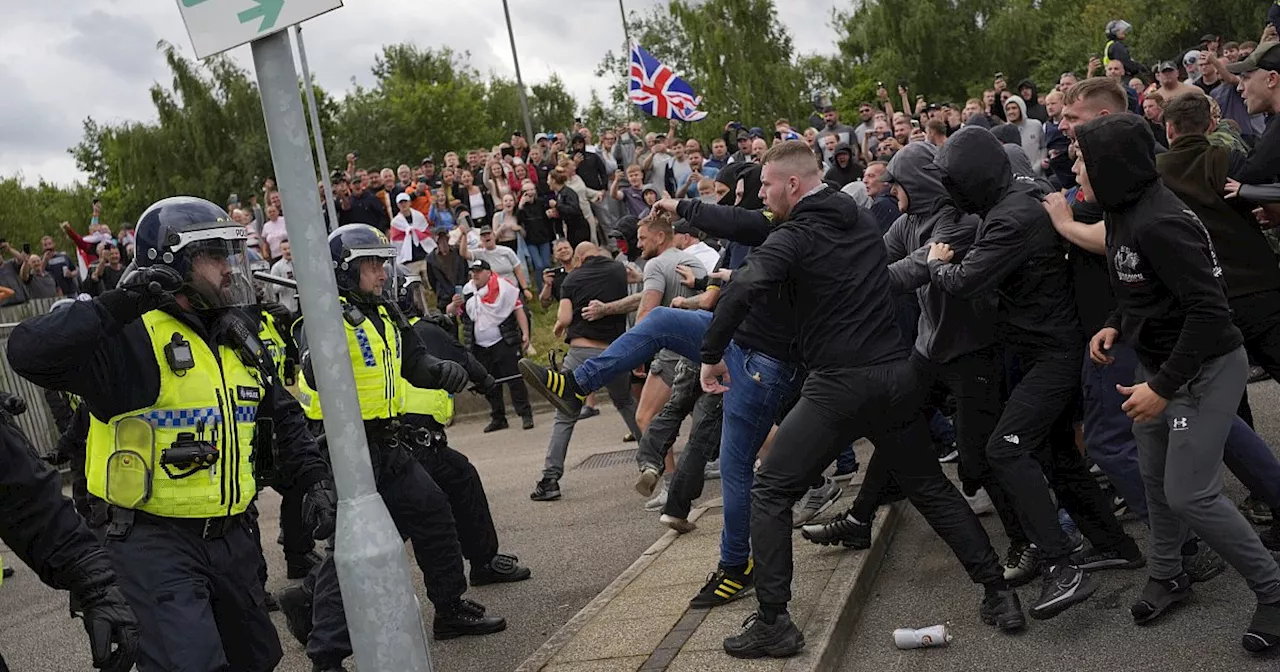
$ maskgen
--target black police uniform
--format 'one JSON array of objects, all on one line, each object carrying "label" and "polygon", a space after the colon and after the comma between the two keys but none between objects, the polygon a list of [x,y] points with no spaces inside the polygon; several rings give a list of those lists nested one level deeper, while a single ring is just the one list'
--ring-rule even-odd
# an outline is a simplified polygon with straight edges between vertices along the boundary
[{"label": "black police uniform", "polygon": [[[109,560],[98,541],[86,527],[70,502],[62,496],[59,475],[40,460],[34,448],[17,426],[8,410],[0,410],[0,537],[24,563],[33,568],[43,582],[56,589],[72,591],[73,600],[83,611],[95,658],[95,667],[114,672],[126,672],[134,664],[139,638],[137,621],[119,589]],[[0,671],[9,669],[0,655]]]}]

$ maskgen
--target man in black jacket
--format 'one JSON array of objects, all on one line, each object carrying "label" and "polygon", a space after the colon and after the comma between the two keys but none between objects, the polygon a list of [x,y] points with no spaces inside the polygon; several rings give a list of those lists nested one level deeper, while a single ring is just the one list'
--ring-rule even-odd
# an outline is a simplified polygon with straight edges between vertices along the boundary
[{"label": "man in black jacket", "polygon": [[384,232],[389,229],[390,220],[386,209],[376,195],[359,184],[351,185],[344,177],[334,182],[334,191],[337,202],[339,225],[358,223],[368,224]]},{"label": "man in black jacket", "polygon": [[[12,415],[26,411],[26,402],[20,398],[0,392],[0,539],[50,587],[71,592],[73,604],[78,605],[88,634],[94,668],[110,672],[126,672],[132,668],[137,653],[139,634],[137,619],[121,592],[108,556],[92,533],[88,530],[70,502],[62,496],[58,474],[40,461],[34,448],[16,424]],[[9,669],[0,655],[0,671]]]},{"label": "man in black jacket", "polygon": [[[1047,619],[1088,598],[1098,587],[1098,580],[1072,564],[1073,544],[1058,523],[1057,508],[1045,483],[1046,476],[1064,507],[1096,550],[1124,560],[1115,566],[1140,566],[1143,558],[1134,541],[1124,533],[1075,446],[1072,411],[1080,382],[1083,335],[1072,300],[1070,271],[1061,242],[1038,199],[1011,172],[1009,159],[1000,143],[985,129],[966,127],[954,134],[939,152],[933,166],[956,206],[983,219],[963,260],[952,264],[952,250],[944,243],[934,242],[929,254],[930,281],[960,299],[974,298],[995,290],[1000,305],[997,337],[1017,360],[1021,378],[1015,382],[1004,411],[986,445],[989,461],[1021,514],[1026,532],[1043,556],[1044,581],[1040,597],[1030,610],[1032,618]],[[1041,450],[1048,455],[1044,469],[1036,457]]]},{"label": "man in black jacket", "polygon": [[574,134],[571,138],[569,155],[573,156],[580,152],[585,156],[576,169],[577,175],[582,178],[584,184],[590,189],[598,191],[604,191],[608,189],[609,181],[609,176],[602,158],[596,152],[587,150],[585,137],[580,134]]},{"label": "man in black jacket", "polygon": [[1242,638],[1242,647],[1257,653],[1280,643],[1280,567],[1224,493],[1219,468],[1224,444],[1249,372],[1241,333],[1232,323],[1222,281],[1223,272],[1208,232],[1195,214],[1160,182],[1154,160],[1154,139],[1142,119],[1119,114],[1087,122],[1075,132],[1081,153],[1074,170],[1087,199],[1095,200],[1106,210],[1108,267],[1119,308],[1090,342],[1091,359],[1106,364],[1110,347],[1120,338],[1134,345],[1140,359],[1138,383],[1121,391],[1130,397],[1123,406],[1134,424],[1147,491],[1151,531],[1149,580],[1131,611],[1136,623],[1149,623],[1174,604],[1190,597],[1190,579],[1182,568],[1180,550],[1192,530],[1244,576],[1259,600],[1252,622]]},{"label": "man in black jacket", "polygon": [[[762,190],[766,206],[781,223],[751,254],[720,299],[701,348],[703,390],[713,394],[753,384],[728,370],[724,358],[731,336],[761,297],[780,292],[791,300],[801,362],[808,371],[798,402],[779,425],[771,452],[763,460],[752,487],[751,536],[756,561],[758,612],[746,620],[742,633],[724,640],[725,651],[734,657],[791,656],[803,649],[804,638],[787,613],[792,575],[792,505],[807,491],[812,475],[826,466],[855,438],[866,435],[876,446],[867,478],[884,469],[961,558],[972,579],[986,588],[980,611],[984,621],[1012,631],[1026,624],[1015,594],[1008,587],[984,529],[955,487],[946,479],[930,451],[921,391],[896,327],[884,245],[869,213],[857,207],[850,197],[826,186],[806,144],[789,140],[772,147],[762,160]],[[850,291],[850,278],[858,278],[858,291]]]}]

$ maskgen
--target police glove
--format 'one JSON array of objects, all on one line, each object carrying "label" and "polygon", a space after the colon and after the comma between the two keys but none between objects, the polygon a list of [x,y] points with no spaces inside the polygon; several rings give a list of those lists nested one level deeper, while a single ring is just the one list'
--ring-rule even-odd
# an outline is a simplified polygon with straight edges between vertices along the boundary
[{"label": "police glove", "polygon": [[26,402],[22,397],[4,392],[0,392],[0,408],[12,415],[17,416],[25,413],[28,407]]},{"label": "police glove", "polygon": [[496,384],[494,377],[490,374],[487,374],[483,380],[476,385],[476,391],[482,395],[486,395],[493,389]]},{"label": "police glove", "polygon": [[336,527],[336,508],[337,500],[332,481],[325,480],[313,484],[303,496],[302,507],[303,520],[307,527],[312,530],[312,538],[319,540],[327,539],[334,534]]},{"label": "police glove", "polygon": [[103,293],[98,299],[119,323],[125,324],[158,307],[166,295],[180,290],[183,284],[181,276],[174,270],[166,266],[151,266],[128,271],[115,289]]},{"label": "police glove", "polygon": [[138,653],[139,629],[136,617],[116,583],[114,574],[104,551],[96,550],[71,569],[71,594],[73,603],[79,608],[90,643],[90,649],[94,667],[105,672],[127,672],[132,669]]},{"label": "police glove", "polygon": [[437,387],[452,393],[462,392],[466,387],[469,381],[469,377],[465,368],[460,364],[446,360],[440,360],[429,366],[429,371],[434,378]]}]

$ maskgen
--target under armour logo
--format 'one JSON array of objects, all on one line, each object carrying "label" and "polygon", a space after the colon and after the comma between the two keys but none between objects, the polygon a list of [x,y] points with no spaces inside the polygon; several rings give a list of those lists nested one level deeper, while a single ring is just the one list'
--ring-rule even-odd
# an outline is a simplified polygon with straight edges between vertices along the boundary
[{"label": "under armour logo", "polygon": [[1172,418],[1172,429],[1176,431],[1184,430],[1188,429],[1188,419],[1185,417]]},{"label": "under armour logo", "polygon": [[1002,438],[1007,442],[1016,445],[1020,444],[1020,439],[1018,435],[1014,434],[1009,434],[1011,435],[1006,435]]}]

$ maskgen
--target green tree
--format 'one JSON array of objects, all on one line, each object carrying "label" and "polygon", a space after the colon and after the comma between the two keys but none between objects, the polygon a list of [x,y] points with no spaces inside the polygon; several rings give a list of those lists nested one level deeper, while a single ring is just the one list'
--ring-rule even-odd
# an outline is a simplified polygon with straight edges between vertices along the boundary
[{"label": "green tree", "polygon": [[530,113],[535,133],[540,130],[547,131],[569,129],[577,113],[577,103],[571,94],[565,89],[564,84],[558,75],[552,74],[548,81],[531,87],[532,95],[529,101]]}]

